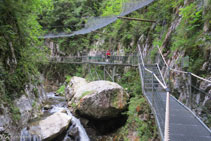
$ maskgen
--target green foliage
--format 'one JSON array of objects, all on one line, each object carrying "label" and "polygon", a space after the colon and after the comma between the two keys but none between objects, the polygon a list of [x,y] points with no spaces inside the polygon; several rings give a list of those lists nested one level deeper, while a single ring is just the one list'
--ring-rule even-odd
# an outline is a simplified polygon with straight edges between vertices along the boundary
[{"label": "green foliage", "polygon": [[21,114],[19,108],[15,106],[12,106],[11,109],[12,116],[13,120],[17,122],[18,121],[21,119]]},{"label": "green foliage", "polygon": [[26,84],[32,82],[36,79],[39,74],[36,68],[40,65],[39,61],[45,60],[45,52],[42,48],[38,47],[42,45],[38,38],[42,32],[41,27],[37,21],[38,14],[41,14],[43,10],[43,7],[48,7],[50,0],[46,0],[44,3],[42,0],[30,0],[24,1],[8,0],[6,1],[0,1],[0,17],[1,15],[0,24],[0,62],[3,62],[4,74],[3,78],[6,89],[5,93],[10,99],[14,99],[22,94]]},{"label": "green foliage", "polygon": [[139,75],[138,70],[136,70],[130,69],[132,70],[125,72],[127,73],[123,73],[123,75],[119,81],[118,83],[126,89],[128,93],[130,93],[131,96],[133,96],[137,94],[140,94],[141,92],[140,84],[141,84],[139,77]]},{"label": "green foliage", "polygon": [[65,93],[65,85],[64,85],[60,86],[60,88],[55,92],[62,95],[66,94]]},{"label": "green foliage", "polygon": [[158,52],[158,48],[155,46],[154,45],[150,53],[150,57],[152,61],[152,64],[155,60],[155,58]]},{"label": "green foliage", "polygon": [[38,95],[39,93],[37,88],[33,88],[33,92],[36,98],[37,98],[40,96]]},{"label": "green foliage", "polygon": [[37,105],[35,101],[33,101],[32,106],[32,108],[36,108]]},{"label": "green foliage", "polygon": [[[139,140],[149,140],[157,137],[157,130],[156,128],[154,119],[151,119],[150,117],[151,111],[146,101],[142,96],[143,95],[136,95],[136,96],[130,99],[130,101],[128,111],[127,113],[128,117],[126,125],[121,129],[120,134],[120,135],[124,137],[124,140],[129,140],[128,137],[128,133],[132,131],[138,131],[138,134]],[[149,119],[142,119],[139,117],[146,117]]]},{"label": "green foliage", "polygon": [[[187,56],[189,56],[190,63],[189,66],[188,71],[195,73],[197,73],[200,67],[203,63],[205,59],[203,53],[206,49],[201,47],[201,46],[205,46],[206,42],[206,40],[202,39],[204,35],[203,34],[202,29],[203,31],[203,24],[202,9],[198,9],[196,2],[195,2],[188,4],[182,8],[180,8],[180,15],[182,15],[182,19],[180,24],[177,28],[176,31],[173,36],[171,42],[172,40],[171,46],[170,48],[171,52],[170,56],[172,56],[174,52],[180,50],[178,51],[184,50]],[[202,54],[200,53],[198,52],[202,52]]]},{"label": "green foliage", "polygon": [[[130,124],[135,124],[135,127],[137,128],[139,135],[142,141],[143,140],[147,140],[152,137],[153,137],[153,133],[151,132],[156,131],[152,128],[155,126],[151,126],[151,121],[148,121],[146,122],[140,119],[139,114],[150,114],[151,112],[149,107],[148,106],[148,105],[143,97],[139,97],[137,96],[133,98],[130,101],[129,109],[128,114],[129,115],[128,122]],[[139,109],[139,105],[140,107],[140,112]],[[135,120],[135,123],[134,122]]]},{"label": "green foliage", "polygon": [[[53,4],[53,8],[45,10],[42,15],[41,15],[39,20],[44,29],[46,29],[46,32],[52,32],[59,33],[63,32],[68,33],[79,30],[84,27],[86,22],[88,21],[87,17],[94,17],[100,15],[100,10],[102,0],[54,0],[52,4]],[[72,54],[76,54],[80,51],[84,50],[84,49],[89,47],[92,41],[92,40],[89,39],[92,38],[92,33],[88,35],[79,36],[75,36],[70,38],[56,39],[54,39],[54,42],[58,43],[60,45],[60,49],[66,53],[66,55]]]},{"label": "green foliage", "polygon": [[69,83],[72,77],[68,75],[65,76],[66,80],[65,81],[67,85]]},{"label": "green foliage", "polygon": [[196,72],[194,71],[199,70],[199,67],[200,69],[203,64],[205,60],[202,58],[198,58],[194,60],[189,61],[191,62],[190,63],[188,70],[190,72]]},{"label": "green foliage", "polygon": [[[71,64],[57,64],[51,63],[53,64],[46,65],[42,65],[39,70],[44,73],[45,78],[46,78],[50,81],[55,81],[55,79],[58,80],[63,83],[64,82],[69,80],[68,77],[71,76],[79,76],[83,77],[83,72],[82,67],[81,65]],[[66,79],[65,77],[66,75]],[[49,71],[46,71],[47,70]]]},{"label": "green foliage", "polygon": [[135,69],[131,69],[126,72],[127,73],[124,72],[122,77],[120,81],[118,81],[119,84],[124,87],[126,91],[130,94],[131,98],[129,104],[128,110],[125,114],[129,115],[128,116],[128,118],[126,124],[120,131],[119,136],[124,138],[124,140],[131,140],[129,139],[128,138],[129,132],[135,131],[139,133],[138,134],[139,140],[147,140],[151,139],[157,135],[156,127],[153,119],[150,118],[146,120],[143,120],[139,117],[141,117],[144,115],[148,115],[148,117],[150,117],[151,111],[143,96],[142,94],[141,96],[141,84],[139,74],[137,70]]},{"label": "green foliage", "polygon": [[65,95],[65,90],[66,86],[65,85],[69,83],[71,79],[71,76],[67,75],[65,77],[65,83],[61,86],[60,87],[56,92],[57,93],[63,95]]},{"label": "green foliage", "polygon": [[103,5],[105,5],[105,8],[103,8],[102,13],[103,13],[102,16],[106,16],[119,15],[121,13],[122,7],[122,2],[124,1],[120,0],[108,0],[104,2]]}]

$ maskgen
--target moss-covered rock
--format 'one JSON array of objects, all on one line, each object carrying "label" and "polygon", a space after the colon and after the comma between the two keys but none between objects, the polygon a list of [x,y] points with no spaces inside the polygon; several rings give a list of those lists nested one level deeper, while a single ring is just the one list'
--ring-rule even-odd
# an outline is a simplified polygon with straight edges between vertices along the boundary
[{"label": "moss-covered rock", "polygon": [[116,83],[111,82],[107,81],[101,81],[95,81],[82,85],[79,87],[72,87],[72,92],[74,92],[73,97],[69,103],[68,105],[76,105],[73,108],[78,111],[79,111],[80,114],[94,118],[98,119],[115,117],[119,116],[119,114],[127,108],[127,101],[129,100],[129,96],[128,95],[121,86]]}]

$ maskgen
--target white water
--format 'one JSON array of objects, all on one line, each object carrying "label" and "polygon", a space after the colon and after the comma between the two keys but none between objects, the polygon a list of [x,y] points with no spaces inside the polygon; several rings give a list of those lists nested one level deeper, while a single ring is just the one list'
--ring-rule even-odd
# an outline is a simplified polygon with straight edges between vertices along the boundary
[{"label": "white water", "polygon": [[[80,141],[89,141],[89,138],[85,130],[82,125],[81,126],[80,120],[73,116],[71,112],[70,112],[68,108],[64,107],[62,107],[58,104],[52,106],[54,107],[48,112],[53,113],[60,111],[61,110],[66,110],[69,117],[70,116],[72,120],[73,125],[74,124],[75,124],[79,131],[80,139]],[[56,99],[60,99],[62,98],[54,95],[56,94],[52,93],[48,93],[47,96],[49,98]]]},{"label": "white water", "polygon": [[80,136],[80,140],[83,141],[89,141],[89,139],[88,135],[87,135],[85,130],[81,124],[79,119],[75,118],[70,111],[66,108],[67,110],[68,115],[71,116],[73,124],[74,123],[75,123],[77,128],[78,128]]},{"label": "white water", "polygon": [[21,130],[21,132],[20,141],[42,141],[41,137],[36,135],[31,135],[27,129],[25,128]]},{"label": "white water", "polygon": [[85,130],[82,125],[81,126],[80,120],[73,116],[71,112],[70,112],[68,108],[63,107],[53,106],[53,108],[49,111],[52,113],[53,113],[57,112],[61,110],[66,110],[66,111],[69,117],[70,115],[71,119],[71,120],[73,124],[75,124],[79,131],[80,139],[82,141],[89,141],[89,139],[88,135],[87,135]]},{"label": "white water", "polygon": [[[81,124],[79,119],[78,119],[72,115],[72,114],[67,107],[62,107],[62,104],[60,104],[62,98],[65,102],[65,99],[63,97],[59,96],[55,96],[54,93],[47,93],[48,100],[49,99],[55,100],[54,101],[58,99],[58,101],[54,103],[53,102],[52,109],[51,109],[46,112],[50,112],[48,113],[52,114],[56,112],[58,112],[62,110],[66,110],[67,114],[71,117],[72,124],[76,124],[74,125],[78,128],[80,139],[80,141],[90,141],[90,140],[85,130]],[[21,132],[21,136],[20,141],[41,141],[41,138],[39,136],[35,135],[31,135],[27,129],[25,127]]]}]

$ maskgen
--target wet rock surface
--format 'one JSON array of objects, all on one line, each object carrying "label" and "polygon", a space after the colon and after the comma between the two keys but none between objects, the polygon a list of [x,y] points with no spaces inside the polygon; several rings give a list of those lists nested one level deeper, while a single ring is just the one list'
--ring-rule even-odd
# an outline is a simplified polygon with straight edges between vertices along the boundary
[{"label": "wet rock surface", "polygon": [[79,120],[73,116],[70,112],[66,107],[66,105],[65,98],[61,96],[56,96],[55,93],[51,92],[52,93],[47,93],[48,100],[47,104],[43,107],[43,111],[44,115],[37,119],[35,119],[28,124],[28,126],[21,131],[21,141],[25,141],[30,139],[33,141],[39,141],[43,140],[48,141],[48,140],[63,141],[69,141],[67,140],[74,141],[79,141],[80,139],[84,140],[89,141],[89,139]]},{"label": "wet rock surface", "polygon": [[[67,129],[71,121],[71,117],[67,115],[68,114],[64,112],[66,111],[59,111],[43,120],[40,121],[36,130],[35,130],[31,129],[28,131],[32,134],[34,134],[42,137],[43,140],[50,140],[54,138],[63,132]],[[41,130],[37,130],[38,129],[40,129]]]},{"label": "wet rock surface", "polygon": [[107,81],[100,81],[86,82],[84,78],[73,77],[68,85],[66,89],[66,99],[68,102],[68,107],[79,117],[89,136],[91,140],[95,140],[99,137],[109,134],[115,131],[124,125],[127,119],[127,116],[123,115],[122,116],[122,112],[127,110],[127,103],[129,99],[129,96],[124,90],[121,86],[116,83],[111,82]]},{"label": "wet rock surface", "polygon": [[[28,121],[32,119],[33,118],[38,117],[41,113],[40,109],[39,108],[46,99],[47,98],[44,89],[45,88],[41,85],[33,86],[35,85],[28,84],[25,88],[25,95],[23,95],[15,100],[13,102],[14,107],[11,107],[11,104],[5,103],[6,102],[0,103],[0,127],[2,127],[3,131],[0,132],[0,135],[4,136],[4,140],[6,138],[9,140],[13,141],[20,140],[20,136],[19,134],[22,128],[28,124]],[[16,111],[15,113],[11,113],[11,111]]]},{"label": "wet rock surface", "polygon": [[[127,108],[127,101],[129,100],[129,96],[124,90],[121,86],[116,83],[111,82],[107,81],[95,81],[88,83],[84,83],[84,82],[83,78],[82,80],[81,78],[83,86],[82,84],[80,87],[74,87],[81,83],[79,81],[75,84],[68,84],[74,86],[70,88],[70,90],[66,93],[67,97],[72,97],[70,103],[69,101],[68,105],[74,107],[79,114],[85,116],[96,119],[101,119],[118,117],[121,113],[123,111]],[[70,92],[72,93],[67,93]],[[70,95],[72,96],[67,96]]]}]

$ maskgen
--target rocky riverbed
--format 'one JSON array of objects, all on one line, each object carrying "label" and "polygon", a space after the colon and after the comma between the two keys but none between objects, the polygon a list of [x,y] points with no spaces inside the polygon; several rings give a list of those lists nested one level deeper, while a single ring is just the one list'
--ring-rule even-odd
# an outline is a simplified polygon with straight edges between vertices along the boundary
[{"label": "rocky riverbed", "polygon": [[47,93],[47,101],[42,109],[42,116],[31,121],[29,123],[21,132],[21,137],[20,141],[25,141],[29,140],[36,141],[46,140],[67,141],[87,141],[91,140],[95,141],[100,140],[103,136],[111,134],[119,128],[125,124],[127,117],[121,114],[123,112],[127,110],[127,103],[129,99],[129,96],[124,90],[121,86],[116,83],[111,82],[107,81],[99,81],[87,82],[85,79],[77,77],[73,77],[70,81],[66,86],[65,96],[61,96],[53,92]]},{"label": "rocky riverbed", "polygon": [[29,140],[36,141],[47,140],[68,141],[78,141],[80,140],[89,141],[88,135],[86,134],[85,130],[82,126],[79,119],[75,118],[70,112],[66,106],[66,102],[64,97],[60,96],[55,96],[55,93],[52,92],[47,94],[48,100],[48,104],[43,107],[43,114],[41,117],[30,122],[27,127],[24,128],[21,132],[21,137],[20,141],[25,141]]}]

